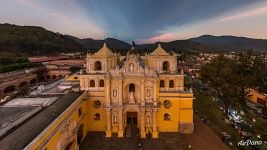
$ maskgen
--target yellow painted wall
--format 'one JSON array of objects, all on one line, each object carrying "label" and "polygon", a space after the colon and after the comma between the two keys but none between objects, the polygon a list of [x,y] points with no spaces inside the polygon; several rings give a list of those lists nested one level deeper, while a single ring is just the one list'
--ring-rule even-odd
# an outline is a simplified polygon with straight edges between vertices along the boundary
[{"label": "yellow painted wall", "polygon": [[180,101],[180,122],[184,122],[182,123],[189,122],[193,122],[193,99],[191,98],[182,98]]},{"label": "yellow painted wall", "polygon": [[[157,124],[159,132],[178,132],[179,130],[179,123],[181,122],[185,122],[192,123],[193,121],[193,111],[192,106],[193,102],[193,98],[187,98],[193,95],[191,94],[187,94],[187,96],[184,92],[182,95],[186,97],[182,98],[184,97],[160,97],[160,101],[162,105],[158,111],[157,116]],[[163,102],[166,100],[170,100],[172,104],[173,105],[169,108],[168,109],[163,106]],[[167,121],[168,120],[164,120],[164,115],[165,113],[169,113],[171,115],[171,119]],[[169,93],[166,95],[171,96],[171,95],[175,95],[178,93]],[[162,93],[159,94],[162,95]]]},{"label": "yellow painted wall", "polygon": [[189,123],[193,122],[193,110],[191,109],[180,109],[180,122],[185,123]]},{"label": "yellow painted wall", "polygon": [[[162,107],[158,110],[157,117],[157,123],[159,132],[178,132],[178,123],[180,118],[179,117],[179,102],[178,100],[174,100],[170,98],[160,98],[160,101],[162,105],[165,99],[166,100],[170,100],[172,104],[172,106],[170,108],[166,109],[165,107],[161,106]],[[171,115],[171,119],[167,121],[164,120],[164,115],[165,113],[169,113]]]},{"label": "yellow painted wall", "polygon": [[[87,129],[86,129],[85,123],[86,125],[86,121],[84,118],[86,112],[85,109],[86,109],[84,101],[82,99],[86,97],[86,93],[84,93],[66,110],[43,131],[38,137],[29,144],[27,148],[35,150],[36,149],[43,149],[52,150],[57,149],[58,142],[62,139],[62,127],[63,129],[65,123],[72,119],[76,124],[77,129],[78,131],[78,127],[82,124],[84,124],[83,136],[84,135],[85,137]],[[75,149],[77,144],[76,138],[73,138],[73,142],[74,142],[71,149]],[[82,108],[83,113],[80,117],[79,115],[79,108]]]},{"label": "yellow painted wall", "polygon": [[[105,131],[106,127],[106,111],[103,107],[103,104],[105,104],[105,99],[102,97],[92,97],[86,101],[86,110],[88,110],[87,117],[86,115],[86,120],[88,120],[88,126],[87,124],[88,130],[89,131]],[[99,100],[101,102],[101,106],[102,107],[98,108],[93,107],[94,102],[95,100]],[[94,120],[94,115],[95,113],[99,113],[100,115],[100,120]]]},{"label": "yellow painted wall", "polygon": [[183,98],[179,100],[180,102],[180,108],[191,108],[192,110],[193,102],[192,98]]}]

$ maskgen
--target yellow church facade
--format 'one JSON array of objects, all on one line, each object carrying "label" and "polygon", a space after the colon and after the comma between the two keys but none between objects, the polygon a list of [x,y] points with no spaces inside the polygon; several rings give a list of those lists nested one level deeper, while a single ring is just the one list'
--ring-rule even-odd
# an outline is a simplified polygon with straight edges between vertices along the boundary
[{"label": "yellow church facade", "polygon": [[24,149],[43,149],[47,150],[52,149],[78,149],[80,143],[88,132],[93,131],[98,131],[105,132],[106,137],[116,136],[120,138],[127,137],[129,127],[134,127],[139,129],[141,138],[146,138],[151,135],[152,138],[158,138],[161,132],[193,133],[194,129],[193,114],[193,95],[192,90],[186,90],[184,87],[184,76],[182,72],[179,73],[177,69],[177,59],[175,53],[169,54],[159,45],[153,52],[144,56],[139,56],[134,49],[129,50],[126,56],[121,56],[112,52],[105,43],[102,48],[96,53],[87,55],[86,71],[82,71],[77,75],[69,77],[67,81],[80,81],[80,90],[84,92],[55,120],[29,144]]},{"label": "yellow church facade", "polygon": [[184,75],[177,72],[177,58],[175,53],[171,54],[167,53],[160,45],[150,54],[140,57],[139,54],[134,54],[136,50],[132,49],[124,57],[113,53],[105,44],[100,50],[94,54],[88,54],[87,59],[87,71],[79,76],[81,90],[87,91],[89,96],[88,99],[89,114],[88,119],[90,126],[88,127],[89,131],[106,131],[106,137],[111,137],[114,132],[119,137],[124,137],[126,133],[128,125],[134,125],[140,130],[141,138],[145,138],[147,134],[151,134],[153,138],[157,138],[159,132],[169,132],[192,133],[194,128],[192,103],[193,104],[193,93],[184,89]]}]

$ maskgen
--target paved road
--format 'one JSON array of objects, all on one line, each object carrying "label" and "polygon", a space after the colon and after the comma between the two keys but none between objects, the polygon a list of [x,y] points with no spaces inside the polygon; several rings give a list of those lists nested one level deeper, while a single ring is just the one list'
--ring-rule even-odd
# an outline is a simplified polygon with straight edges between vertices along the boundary
[{"label": "paved road", "polygon": [[[218,138],[216,134],[212,132],[210,128],[205,125],[201,122],[200,118],[194,116],[195,126],[195,130],[194,134],[187,135],[183,134],[175,133],[160,133],[159,139],[146,139],[142,140],[143,150],[185,150],[190,143],[192,150],[228,150],[229,148]],[[85,140],[81,143],[80,148],[82,150],[136,150],[137,148],[138,138],[135,137],[131,138],[119,138],[115,137],[111,138],[105,138],[104,132],[90,132],[85,138]]]}]

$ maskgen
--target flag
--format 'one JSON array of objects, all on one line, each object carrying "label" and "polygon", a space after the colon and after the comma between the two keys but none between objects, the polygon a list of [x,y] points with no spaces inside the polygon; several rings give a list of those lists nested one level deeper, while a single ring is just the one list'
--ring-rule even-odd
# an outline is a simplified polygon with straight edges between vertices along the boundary
[{"label": "flag", "polygon": [[134,41],[132,41],[132,47],[136,47],[136,45]]}]

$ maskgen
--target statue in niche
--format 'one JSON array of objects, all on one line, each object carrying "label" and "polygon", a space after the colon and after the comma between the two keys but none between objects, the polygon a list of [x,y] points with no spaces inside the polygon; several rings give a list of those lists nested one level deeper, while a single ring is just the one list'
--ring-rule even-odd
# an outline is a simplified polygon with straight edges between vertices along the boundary
[{"label": "statue in niche", "polygon": [[113,123],[116,124],[117,124],[117,118],[116,114],[113,118]]},{"label": "statue in niche", "polygon": [[117,97],[117,90],[115,88],[113,91],[113,96],[116,97]]},{"label": "statue in niche", "polygon": [[132,91],[130,91],[129,96],[129,104],[135,104],[134,92]]},{"label": "statue in niche", "polygon": [[147,116],[147,124],[150,124],[150,116]]},{"label": "statue in niche", "polygon": [[150,89],[147,89],[147,97],[150,97]]},{"label": "statue in niche", "polygon": [[130,72],[133,72],[134,70],[134,66],[131,62],[130,67]]}]

